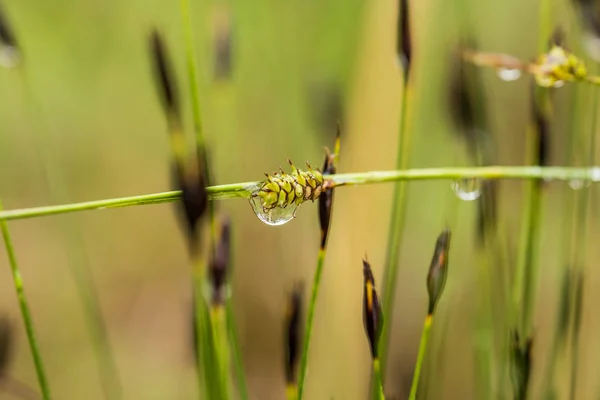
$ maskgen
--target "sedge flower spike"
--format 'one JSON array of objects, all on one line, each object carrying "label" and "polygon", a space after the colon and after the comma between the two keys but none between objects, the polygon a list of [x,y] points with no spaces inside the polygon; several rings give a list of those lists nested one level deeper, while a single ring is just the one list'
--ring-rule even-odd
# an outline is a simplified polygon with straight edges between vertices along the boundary
[{"label": "sedge flower spike", "polygon": [[450,230],[446,229],[438,236],[435,247],[433,256],[427,278],[427,286],[429,297],[428,315],[433,315],[443,291],[447,279],[448,265],[448,256],[451,239],[451,234]]},{"label": "sedge flower spike", "polygon": [[363,304],[363,320],[365,331],[369,341],[372,358],[377,360],[378,356],[378,344],[384,320],[383,319],[383,313],[377,292],[375,288],[375,282],[371,267],[368,261],[364,258],[363,263],[364,289]]},{"label": "sedge flower spike", "polygon": [[292,205],[297,206],[309,200],[313,202],[319,198],[326,186],[322,173],[318,170],[313,170],[307,162],[308,171],[299,170],[289,159],[288,161],[292,169],[292,173],[288,174],[281,170],[273,175],[265,174],[267,178],[260,186],[260,189],[251,195],[253,198],[258,197],[261,199],[261,203],[264,213],[275,208],[285,208]]}]

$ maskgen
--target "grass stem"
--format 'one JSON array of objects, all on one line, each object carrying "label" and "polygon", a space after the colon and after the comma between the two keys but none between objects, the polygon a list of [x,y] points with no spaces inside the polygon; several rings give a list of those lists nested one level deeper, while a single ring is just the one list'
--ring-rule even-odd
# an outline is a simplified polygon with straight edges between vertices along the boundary
[{"label": "grass stem", "polygon": [[308,311],[306,325],[304,334],[300,365],[300,371],[298,383],[298,400],[301,400],[303,395],[307,370],[309,347],[312,332],[312,328],[320,284],[326,253],[326,248],[320,248],[317,259],[317,264],[314,277]]},{"label": "grass stem", "polygon": [[[364,185],[409,180],[454,180],[464,178],[542,180],[549,181],[553,180],[562,181],[579,180],[595,182],[600,182],[600,166],[586,167],[565,167],[559,166],[551,167],[529,166],[490,166],[486,167],[421,168],[415,169],[336,174],[327,177],[338,186]],[[169,191],[157,193],[66,204],[0,211],[0,219],[5,221],[55,215],[81,211],[115,208],[173,202],[180,199],[180,191]],[[260,182],[244,182],[223,185],[211,186],[207,188],[210,201],[236,198],[248,198],[257,189]]]},{"label": "grass stem", "polygon": [[[33,359],[38,380],[42,394],[43,400],[51,400],[49,387],[35,333],[33,322],[24,289],[23,281],[18,266],[16,256],[6,221],[0,221],[0,226],[12,274],[14,284],[28,340]],[[0,211],[3,205],[0,202]]]},{"label": "grass stem", "polygon": [[424,326],[420,341],[416,365],[410,392],[409,396],[409,400],[416,400],[417,393],[420,374],[422,366],[425,356],[426,350],[431,328],[433,317],[434,315],[428,314],[425,319]]}]

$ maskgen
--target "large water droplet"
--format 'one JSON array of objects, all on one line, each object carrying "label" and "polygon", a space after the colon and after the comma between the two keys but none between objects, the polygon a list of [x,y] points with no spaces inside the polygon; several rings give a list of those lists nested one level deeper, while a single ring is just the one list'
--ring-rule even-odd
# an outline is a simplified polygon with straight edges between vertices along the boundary
[{"label": "large water droplet", "polygon": [[586,179],[573,179],[568,181],[568,185],[574,190],[578,190],[591,185],[591,181]]},{"label": "large water droplet", "polygon": [[251,196],[249,200],[251,206],[256,216],[264,223],[271,226],[277,226],[282,225],[293,219],[295,215],[295,213],[299,206],[292,204],[285,208],[277,207],[267,210],[263,209],[263,202],[261,196]]},{"label": "large water droplet", "polygon": [[18,49],[12,46],[4,46],[0,44],[0,66],[7,68],[12,68],[17,67],[20,62],[21,55]]},{"label": "large water droplet", "polygon": [[499,68],[497,71],[499,78],[505,81],[514,81],[518,80],[521,76],[522,74],[520,70],[518,69],[503,68]]},{"label": "large water droplet", "polygon": [[481,180],[478,178],[465,178],[454,181],[452,184],[452,188],[456,195],[462,200],[467,201],[471,201],[475,200],[479,198],[481,194]]}]

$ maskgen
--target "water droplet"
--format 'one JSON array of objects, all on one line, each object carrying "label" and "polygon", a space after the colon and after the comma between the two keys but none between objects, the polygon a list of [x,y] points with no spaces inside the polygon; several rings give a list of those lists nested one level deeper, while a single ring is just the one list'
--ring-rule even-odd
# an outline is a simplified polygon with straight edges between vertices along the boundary
[{"label": "water droplet", "polygon": [[600,180],[600,167],[594,167],[592,170],[591,175],[590,177],[593,182],[599,182]]},{"label": "water droplet", "polygon": [[475,200],[479,198],[481,194],[481,180],[478,178],[462,178],[464,179],[457,180],[452,183],[452,188],[456,195],[462,200],[467,201],[471,201]]},{"label": "water droplet", "polygon": [[2,46],[0,43],[0,66],[7,68],[13,68],[18,66],[20,62],[20,53],[18,49],[12,46]]},{"label": "water droplet", "polygon": [[586,179],[573,179],[568,181],[569,186],[574,190],[578,190],[585,187],[589,187],[591,185],[591,181]]},{"label": "water droplet", "polygon": [[277,207],[268,210],[264,210],[262,198],[259,196],[251,196],[249,200],[251,206],[256,216],[264,223],[271,226],[277,226],[282,225],[293,219],[295,215],[295,213],[299,206],[292,204],[285,208]]},{"label": "water droplet", "polygon": [[521,71],[518,69],[503,68],[499,68],[497,71],[499,78],[505,81],[514,81],[518,80],[521,76]]}]

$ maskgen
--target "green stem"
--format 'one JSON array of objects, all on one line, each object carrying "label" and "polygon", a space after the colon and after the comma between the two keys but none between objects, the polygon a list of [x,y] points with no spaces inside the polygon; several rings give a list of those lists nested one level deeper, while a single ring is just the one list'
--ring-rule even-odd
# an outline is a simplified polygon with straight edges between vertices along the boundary
[{"label": "green stem", "polygon": [[226,304],[226,310],[227,326],[229,334],[229,339],[231,344],[233,360],[239,394],[242,400],[248,400],[249,396],[245,377],[244,368],[241,351],[239,344],[238,335],[233,312],[233,307],[231,298],[229,295]]},{"label": "green stem", "polygon": [[[87,327],[90,335],[97,362],[103,390],[106,397],[114,400],[122,398],[122,386],[119,376],[111,345],[108,339],[107,329],[99,302],[92,272],[84,250],[84,245],[81,233],[74,221],[66,219],[64,230],[67,242],[67,265],[76,283],[77,290],[84,307]],[[50,139],[41,127],[36,127],[37,137],[36,143],[44,165],[44,169],[52,201],[63,202],[68,201],[68,191],[64,176],[57,167],[57,161],[53,155],[52,144]],[[23,85],[30,101],[38,111],[40,115],[37,119],[34,114],[32,120],[44,120],[41,105],[37,101],[23,71]]]},{"label": "green stem", "polygon": [[[395,185],[392,203],[392,209],[389,228],[385,262],[382,294],[383,298],[382,304],[384,319],[388,322],[383,327],[378,347],[378,353],[381,358],[382,370],[385,374],[387,362],[387,350],[389,343],[389,336],[391,331],[394,300],[403,230],[406,208],[406,197],[407,187],[406,182],[401,181]],[[400,117],[399,138],[399,145],[397,156],[396,168],[405,171],[408,167],[411,136],[407,128],[408,124],[407,112],[409,100],[411,96],[409,74],[405,74]]]},{"label": "green stem", "polygon": [[194,36],[192,25],[190,5],[190,0],[181,0],[180,3],[185,46],[186,57],[188,76],[191,92],[191,97],[193,116],[194,130],[198,147],[203,147],[205,143],[201,121],[201,110],[199,96],[199,90],[195,51],[193,42]]},{"label": "green stem", "polygon": [[218,369],[220,399],[224,400],[229,399],[229,348],[228,339],[229,337],[226,324],[226,316],[225,311],[222,307],[218,306],[216,307],[212,307],[210,315],[213,337],[213,345],[215,352],[217,365],[213,366]]},{"label": "green stem", "polygon": [[[44,400],[51,399],[49,387],[44,369],[43,363],[36,337],[32,319],[24,289],[23,281],[17,264],[16,256],[6,221],[0,221],[0,225],[10,266],[22,316],[30,348],[34,362],[38,380],[42,394]],[[0,202],[0,211],[3,205]]]},{"label": "green stem", "polygon": [[[561,181],[578,180],[587,180],[593,182],[600,182],[600,166],[588,167],[561,167],[517,166],[489,166],[482,167],[425,168],[389,171],[376,171],[357,173],[350,173],[331,175],[326,178],[337,185],[342,186],[373,184],[409,180],[452,180],[471,177],[485,179],[557,180]],[[14,220],[61,214],[82,211],[174,202],[180,199],[180,191],[170,191],[157,193],[59,205],[0,211],[0,220]],[[252,193],[257,190],[261,182],[256,181],[212,186],[207,188],[210,201],[236,198],[249,198]]]},{"label": "green stem", "polygon": [[373,370],[375,378],[376,388],[378,395],[379,400],[385,400],[385,396],[383,387],[383,383],[381,369],[380,361],[378,358],[374,358],[376,359],[373,359]]},{"label": "green stem", "polygon": [[325,249],[321,248],[318,253],[317,264],[314,277],[306,324],[305,330],[303,338],[303,343],[301,356],[299,380],[298,383],[298,400],[301,400],[302,398],[307,370],[308,356],[310,340],[312,332],[312,328],[314,316],[323,268],[326,253]]},{"label": "green stem", "polygon": [[422,334],[419,347],[417,361],[414,374],[409,397],[409,400],[416,400],[417,393],[420,374],[426,350],[432,323],[433,315],[429,314],[426,317]]}]

